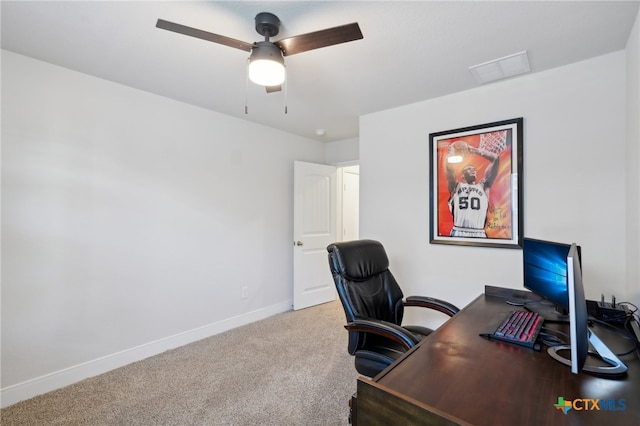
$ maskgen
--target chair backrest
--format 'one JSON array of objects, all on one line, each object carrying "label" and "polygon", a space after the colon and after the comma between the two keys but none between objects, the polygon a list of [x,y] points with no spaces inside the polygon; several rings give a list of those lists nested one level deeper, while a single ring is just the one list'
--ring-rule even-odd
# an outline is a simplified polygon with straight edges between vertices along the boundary
[{"label": "chair backrest", "polygon": [[[354,241],[334,243],[327,247],[330,267],[339,297],[345,311],[347,322],[357,319],[373,318],[390,322],[401,325],[404,312],[402,300],[404,296],[392,273],[388,269],[389,263],[387,255],[381,243],[373,240],[358,240]],[[362,343],[364,336],[357,332],[349,332],[349,352],[353,353]]]}]

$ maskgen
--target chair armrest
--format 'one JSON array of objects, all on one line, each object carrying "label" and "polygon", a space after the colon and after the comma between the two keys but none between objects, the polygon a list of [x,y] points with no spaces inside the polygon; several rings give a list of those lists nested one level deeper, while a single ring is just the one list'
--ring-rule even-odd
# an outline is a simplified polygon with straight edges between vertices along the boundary
[{"label": "chair armrest", "polygon": [[446,301],[439,299],[423,296],[408,296],[403,302],[403,306],[416,306],[423,307],[436,310],[448,315],[449,316],[453,316],[461,310],[454,305]]},{"label": "chair armrest", "polygon": [[343,326],[349,331],[371,333],[387,338],[403,346],[408,350],[415,346],[419,341],[415,336],[403,328],[394,324],[389,322],[369,319],[357,319]]}]

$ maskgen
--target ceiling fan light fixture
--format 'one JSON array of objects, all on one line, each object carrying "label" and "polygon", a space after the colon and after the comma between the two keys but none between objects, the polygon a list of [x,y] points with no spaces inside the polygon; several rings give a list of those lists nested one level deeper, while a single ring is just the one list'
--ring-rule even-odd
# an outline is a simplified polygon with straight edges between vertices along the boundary
[{"label": "ceiling fan light fixture", "polygon": [[249,79],[256,84],[263,86],[277,86],[282,84],[285,79],[285,71],[284,60],[280,48],[271,42],[258,42],[256,47],[253,48],[249,61]]}]

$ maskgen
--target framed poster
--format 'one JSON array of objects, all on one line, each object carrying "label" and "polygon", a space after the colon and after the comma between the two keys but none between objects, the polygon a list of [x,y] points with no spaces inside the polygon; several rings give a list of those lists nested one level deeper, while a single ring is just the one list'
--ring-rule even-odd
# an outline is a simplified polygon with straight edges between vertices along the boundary
[{"label": "framed poster", "polygon": [[430,162],[430,201],[431,209],[430,242],[434,244],[445,244],[515,248],[521,248],[523,232],[522,201],[522,153],[523,117],[429,134]]}]

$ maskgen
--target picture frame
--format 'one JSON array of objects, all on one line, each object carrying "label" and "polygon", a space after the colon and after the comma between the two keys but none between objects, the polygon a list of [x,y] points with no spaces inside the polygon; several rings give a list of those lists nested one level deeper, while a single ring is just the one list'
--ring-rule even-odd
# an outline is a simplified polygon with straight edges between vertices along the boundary
[{"label": "picture frame", "polygon": [[523,196],[522,179],[523,157],[523,117],[511,119],[429,134],[430,166],[430,243],[520,249],[522,245],[523,233]]}]

